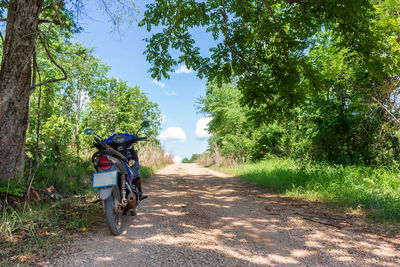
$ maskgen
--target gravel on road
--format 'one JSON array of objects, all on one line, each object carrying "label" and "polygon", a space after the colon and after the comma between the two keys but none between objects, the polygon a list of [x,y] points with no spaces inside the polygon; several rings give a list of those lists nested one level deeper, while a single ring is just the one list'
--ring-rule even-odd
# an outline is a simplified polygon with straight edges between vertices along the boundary
[{"label": "gravel on road", "polygon": [[143,182],[144,191],[150,197],[143,202],[136,217],[129,217],[124,233],[117,237],[111,235],[105,223],[96,232],[92,232],[65,245],[63,250],[55,254],[47,266],[283,266],[400,266],[400,242],[398,237],[388,237],[367,231],[368,224],[360,225],[351,215],[336,211],[314,202],[291,199],[268,193],[238,179],[195,164],[173,164],[159,171],[152,177]]}]

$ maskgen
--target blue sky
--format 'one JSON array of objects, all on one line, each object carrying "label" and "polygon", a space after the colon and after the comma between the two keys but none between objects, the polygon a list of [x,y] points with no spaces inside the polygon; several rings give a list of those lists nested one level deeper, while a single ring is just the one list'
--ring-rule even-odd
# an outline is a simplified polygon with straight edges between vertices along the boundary
[{"label": "blue sky", "polygon": [[[152,35],[143,28],[138,28],[136,21],[131,25],[122,25],[120,33],[111,32],[111,24],[102,12],[96,2],[90,1],[92,3],[85,6],[88,17],[81,18],[79,22],[84,30],[75,36],[74,40],[80,42],[87,48],[94,47],[94,55],[102,60],[112,68],[109,75],[116,78],[127,81],[130,86],[138,85],[143,92],[147,93],[150,100],[157,103],[162,114],[165,118],[162,124],[162,131],[161,135],[162,143],[166,151],[181,159],[185,157],[189,157],[194,153],[200,153],[206,150],[207,146],[206,132],[197,129],[197,135],[203,136],[202,140],[196,137],[196,124],[205,124],[207,120],[198,121],[205,116],[196,112],[195,103],[198,98],[204,94],[206,81],[198,78],[194,72],[181,65],[176,68],[181,70],[172,74],[169,80],[164,79],[158,82],[152,79],[149,72],[150,66],[143,54],[146,44],[143,39]],[[201,40],[199,46],[202,52],[207,54],[213,39],[201,29],[193,30],[193,35],[196,40]],[[135,1],[141,13],[136,16],[139,21],[144,12],[146,1]]]}]

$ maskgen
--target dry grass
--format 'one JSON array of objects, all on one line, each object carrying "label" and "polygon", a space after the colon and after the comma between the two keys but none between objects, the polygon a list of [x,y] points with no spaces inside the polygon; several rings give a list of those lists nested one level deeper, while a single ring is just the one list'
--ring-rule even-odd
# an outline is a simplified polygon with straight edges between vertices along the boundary
[{"label": "dry grass", "polygon": [[214,149],[214,153],[204,153],[197,158],[196,162],[204,166],[214,166],[218,167],[223,166],[236,166],[238,161],[234,159],[221,156],[217,147],[215,148]]},{"label": "dry grass", "polygon": [[171,155],[166,155],[164,150],[160,147],[156,145],[149,143],[145,143],[139,147],[138,156],[139,154],[139,161],[142,167],[143,166],[149,167],[154,170],[159,169],[169,164],[173,163],[173,159]]}]

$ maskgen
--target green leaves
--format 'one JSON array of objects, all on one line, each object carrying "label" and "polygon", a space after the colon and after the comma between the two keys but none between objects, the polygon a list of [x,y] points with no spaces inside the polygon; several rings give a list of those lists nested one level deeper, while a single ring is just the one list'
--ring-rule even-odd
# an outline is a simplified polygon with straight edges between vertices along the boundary
[{"label": "green leaves", "polygon": [[[393,73],[394,64],[389,62],[389,58],[398,66],[386,44],[391,43],[390,51],[396,51],[398,18],[394,15],[398,6],[397,1],[353,0],[340,1],[336,0],[303,1],[265,0],[253,2],[239,0],[221,1],[206,1],[199,3],[187,0],[171,1],[160,0],[147,6],[144,19],[140,22],[140,26],[146,26],[148,31],[152,31],[156,25],[161,30],[146,40],[148,44],[145,53],[152,66],[150,71],[155,79],[169,78],[169,74],[177,64],[183,62],[198,72],[199,77],[206,77],[209,81],[216,80],[220,83],[236,79],[239,90],[243,92],[242,103],[256,109],[263,105],[268,106],[264,110],[264,115],[270,118],[289,115],[292,108],[303,104],[308,93],[303,85],[305,81],[315,85],[323,83],[319,71],[310,60],[310,51],[324,42],[349,55],[343,59],[349,63],[352,57],[358,57],[363,68],[375,78],[380,80],[389,72]],[[200,53],[193,36],[190,35],[191,30],[202,26],[213,36],[215,43],[210,50],[211,56],[205,56]],[[181,54],[176,58],[171,55],[171,51],[177,51]],[[383,46],[382,39],[388,40]]]},{"label": "green leaves", "polygon": [[[45,163],[60,161],[64,158],[69,157],[76,153],[78,158],[82,148],[89,148],[92,140],[86,137],[81,137],[84,129],[88,127],[95,129],[98,134],[105,137],[117,132],[135,133],[140,127],[141,121],[148,120],[152,123],[145,131],[152,142],[157,143],[156,138],[158,134],[160,122],[160,112],[157,105],[149,100],[147,96],[137,87],[128,86],[126,82],[113,78],[108,78],[108,72],[110,68],[99,59],[93,56],[93,48],[86,49],[79,43],[72,43],[61,34],[57,33],[56,29],[52,29],[49,36],[51,40],[50,52],[57,56],[57,62],[64,68],[68,75],[68,80],[42,85],[40,107],[37,106],[39,95],[39,90],[35,91],[31,97],[30,125],[27,136],[27,148],[28,154],[34,155],[37,137],[36,130],[38,119],[40,120],[39,152],[41,161]],[[51,63],[40,45],[37,50],[39,75],[37,75],[37,82],[54,79],[62,75],[61,71]]]},{"label": "green leaves", "polygon": [[147,120],[150,121],[150,125],[146,130],[146,134],[154,140],[158,134],[160,123],[158,119],[160,116],[158,105],[148,100],[147,96],[137,87],[130,87],[125,82],[115,79],[106,79],[102,81],[102,87],[97,93],[92,95],[92,99],[88,104],[83,117],[84,128],[94,128],[98,134],[105,137],[117,132],[134,133],[139,129],[142,122]]}]

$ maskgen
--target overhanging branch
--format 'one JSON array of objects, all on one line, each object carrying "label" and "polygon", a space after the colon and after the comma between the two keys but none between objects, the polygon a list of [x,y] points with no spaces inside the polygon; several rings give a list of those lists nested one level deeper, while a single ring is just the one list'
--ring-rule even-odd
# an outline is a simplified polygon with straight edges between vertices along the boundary
[{"label": "overhanging branch", "polygon": [[291,66],[288,50],[287,44],[286,43],[283,37],[283,35],[281,31],[281,29],[278,24],[273,11],[267,0],[263,0],[264,5],[266,6],[274,23],[276,29],[280,37],[281,41],[282,45],[283,43],[284,49],[285,57],[288,63],[289,67]]},{"label": "overhanging branch", "polygon": [[59,25],[62,27],[64,27],[64,26],[59,14],[59,11],[54,1],[55,0],[51,0],[51,4],[55,12],[56,18],[57,16],[58,24]]},{"label": "overhanging branch", "polygon": [[[65,77],[54,79],[52,79],[47,81],[41,82],[38,84],[32,86],[31,90],[35,90],[33,89],[39,86],[42,86],[46,84],[52,83],[64,80],[66,80],[68,77],[67,73],[64,68],[59,65],[54,59],[53,56],[52,56],[48,46],[48,41],[41,36],[39,36],[39,39],[43,46],[51,62],[60,70],[61,70],[64,76]],[[44,35],[44,33],[40,31],[38,32],[42,35]]]},{"label": "overhanging branch", "polygon": [[228,36],[227,27],[228,29],[227,22],[227,18],[225,2],[226,1],[222,0],[223,11],[222,13],[224,21],[224,34],[225,38],[224,42],[227,47],[228,47],[232,54],[233,55],[240,59],[245,65],[249,67],[254,71],[258,72],[258,70],[251,65],[248,61],[244,59],[244,57],[235,51],[232,47],[228,40]]}]

